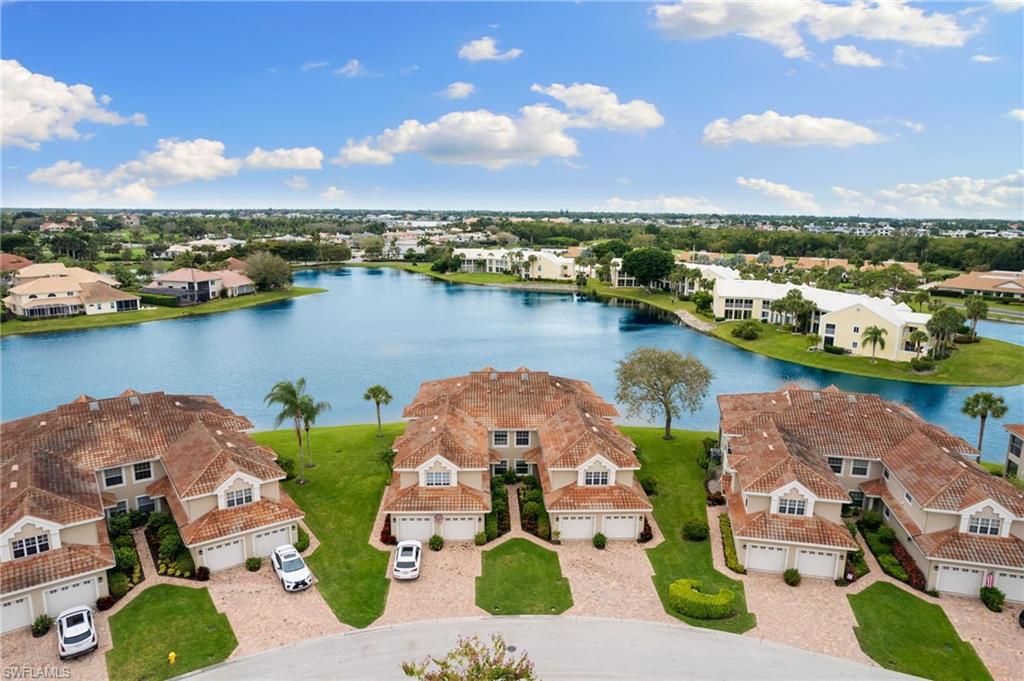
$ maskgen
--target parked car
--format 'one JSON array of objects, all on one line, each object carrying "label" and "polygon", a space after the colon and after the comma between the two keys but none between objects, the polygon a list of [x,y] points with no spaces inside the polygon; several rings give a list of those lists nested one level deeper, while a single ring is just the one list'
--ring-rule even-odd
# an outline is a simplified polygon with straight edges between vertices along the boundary
[{"label": "parked car", "polygon": [[84,606],[76,606],[63,611],[57,616],[57,626],[59,657],[64,660],[94,651],[98,646],[98,639],[91,608]]},{"label": "parked car", "polygon": [[410,580],[418,578],[420,571],[422,548],[422,542],[414,540],[405,540],[397,544],[395,551],[395,557],[393,569],[393,575],[396,580]]},{"label": "parked car", "polygon": [[280,580],[283,587],[286,591],[299,591],[307,588],[313,583],[312,575],[299,553],[294,546],[285,544],[277,547],[272,553],[271,560],[275,571]]}]

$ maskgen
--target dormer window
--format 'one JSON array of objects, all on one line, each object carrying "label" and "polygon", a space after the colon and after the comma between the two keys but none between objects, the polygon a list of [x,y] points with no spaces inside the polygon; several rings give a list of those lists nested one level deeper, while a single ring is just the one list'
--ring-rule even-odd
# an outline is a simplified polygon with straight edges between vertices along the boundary
[{"label": "dormer window", "polygon": [[587,486],[605,486],[609,484],[609,475],[607,471],[586,471],[584,478],[584,484]]},{"label": "dormer window", "polygon": [[251,487],[247,487],[243,489],[228,491],[225,496],[225,499],[227,508],[232,508],[244,505],[253,502],[253,491]]},{"label": "dormer window", "polygon": [[493,446],[498,447],[507,447],[509,442],[508,433],[507,431],[494,431],[492,434],[492,438]]},{"label": "dormer window", "polygon": [[425,475],[425,483],[427,487],[449,486],[451,479],[451,473],[448,471],[428,471]]},{"label": "dormer window", "polygon": [[779,499],[778,513],[782,514],[795,515],[801,516],[805,515],[806,505],[806,501],[801,499]]},{"label": "dormer window", "polygon": [[999,536],[1001,527],[1001,520],[997,518],[987,518],[973,517],[969,519],[968,530],[969,533],[994,536]]},{"label": "dormer window", "polygon": [[15,540],[11,542],[12,554],[13,558],[17,559],[31,556],[48,551],[50,548],[50,538],[48,533]]}]

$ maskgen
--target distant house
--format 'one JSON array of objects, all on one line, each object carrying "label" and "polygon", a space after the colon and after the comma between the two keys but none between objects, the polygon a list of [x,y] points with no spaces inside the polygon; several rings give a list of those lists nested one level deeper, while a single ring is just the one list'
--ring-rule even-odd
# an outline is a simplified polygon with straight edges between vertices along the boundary
[{"label": "distant house", "polygon": [[31,260],[14,254],[4,253],[0,253],[0,272],[5,273],[17,271],[34,263]]},{"label": "distant house", "polygon": [[[691,263],[706,260],[711,263],[731,257],[730,254],[725,254],[718,252],[698,251],[693,250],[683,252],[675,253],[675,258],[677,262]],[[768,263],[760,263],[758,254],[740,254],[749,264],[761,264],[767,268],[773,270],[781,269],[785,266],[786,262],[784,257],[777,255],[770,255],[770,259]]]},{"label": "distant house", "polygon": [[241,273],[230,270],[222,270],[211,273],[221,277],[221,296],[228,297],[236,297],[242,295],[255,293],[256,289],[255,283],[249,278]]},{"label": "distant house", "polygon": [[576,277],[576,264],[574,259],[546,251],[522,249],[488,249],[456,248],[453,253],[462,258],[461,270],[465,272],[508,273],[522,272],[524,279],[543,279],[569,281]]},{"label": "distant house", "polygon": [[85,314],[90,315],[140,310],[140,297],[124,292],[100,281],[78,281],[70,277],[42,277],[13,287],[3,301],[8,310],[16,316],[26,318],[44,318]]},{"label": "distant house", "polygon": [[67,278],[79,283],[88,282],[99,282],[114,287],[119,287],[120,283],[114,278],[104,274],[77,267],[67,267],[61,263],[41,263],[28,265],[17,270],[13,278],[13,284],[16,286],[40,279],[49,278]]},{"label": "distant house", "polygon": [[62,232],[69,229],[76,229],[75,225],[64,223],[57,223],[50,221],[45,221],[40,226],[40,232],[44,232],[48,233],[55,232]]},{"label": "distant house", "polygon": [[220,273],[213,273],[193,268],[182,268],[160,275],[142,289],[143,293],[175,296],[182,302],[188,304],[203,303],[220,296],[222,287],[222,277]]},{"label": "distant house", "polygon": [[923,273],[920,268],[919,264],[915,262],[897,261],[889,259],[877,265],[866,263],[860,267],[861,271],[878,270],[882,270],[894,265],[898,265],[912,274],[919,278],[923,277]]},{"label": "distant house", "polygon": [[934,291],[948,291],[967,295],[978,294],[989,296],[1020,299],[1024,298],[1024,272],[994,270],[986,272],[971,272],[940,282],[934,286]]},{"label": "distant house", "polygon": [[852,267],[847,259],[839,258],[801,257],[793,264],[793,268],[799,270],[809,270],[817,266],[823,267],[827,270],[837,266],[847,270]]},{"label": "distant house", "polygon": [[226,262],[226,269],[235,272],[245,273],[249,264],[244,261],[234,257],[229,257]]},{"label": "distant house", "polygon": [[[711,265],[696,263],[685,263],[689,270],[699,272],[700,276],[689,278],[683,281],[675,282],[668,279],[663,279],[653,284],[654,287],[662,290],[671,291],[680,295],[690,295],[708,286],[704,282],[712,283],[720,279],[737,280],[742,277],[738,270],[720,265]],[[611,261],[609,269],[612,287],[634,287],[638,286],[635,278],[623,269],[621,258],[615,258]]]}]

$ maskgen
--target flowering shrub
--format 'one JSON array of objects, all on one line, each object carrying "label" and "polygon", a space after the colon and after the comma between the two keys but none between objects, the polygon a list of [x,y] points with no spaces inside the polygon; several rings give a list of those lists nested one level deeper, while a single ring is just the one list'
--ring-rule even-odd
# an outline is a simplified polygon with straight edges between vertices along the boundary
[{"label": "flowering shrub", "polygon": [[924,591],[926,583],[925,577],[903,545],[897,541],[892,543],[891,548],[892,554],[899,562],[907,576],[906,582],[913,588]]}]

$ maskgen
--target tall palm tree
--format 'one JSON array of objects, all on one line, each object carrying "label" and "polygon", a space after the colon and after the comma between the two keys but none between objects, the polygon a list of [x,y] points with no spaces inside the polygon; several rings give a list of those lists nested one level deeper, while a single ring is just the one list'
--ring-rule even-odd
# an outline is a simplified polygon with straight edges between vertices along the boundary
[{"label": "tall palm tree", "polygon": [[930,292],[925,289],[918,289],[913,294],[913,299],[914,301],[922,311],[926,309],[930,300]]},{"label": "tall palm tree", "polygon": [[884,350],[885,346],[884,336],[887,335],[887,330],[876,326],[869,326],[864,330],[863,337],[864,342],[872,346],[872,363],[876,362],[875,354],[878,347]]},{"label": "tall palm tree", "polygon": [[929,337],[925,331],[919,329],[909,334],[907,340],[914,345],[916,355],[916,359],[920,357],[921,349],[924,343],[928,341]]},{"label": "tall palm tree", "polygon": [[964,306],[966,315],[971,321],[971,335],[976,337],[976,327],[979,319],[986,319],[989,309],[988,305],[980,295],[975,295],[967,299]]},{"label": "tall palm tree", "polygon": [[305,432],[306,460],[307,458],[306,467],[315,467],[312,457],[310,431],[312,426],[320,415],[331,408],[330,402],[322,401],[315,401],[309,394],[304,394],[300,396],[299,407]]},{"label": "tall palm tree", "polygon": [[306,383],[305,379],[301,377],[293,383],[286,380],[277,382],[263,399],[267,405],[277,404],[281,406],[281,410],[275,418],[275,427],[280,426],[286,419],[292,419],[297,440],[297,454],[299,458],[300,478],[299,483],[304,484],[303,446],[301,422],[302,423],[301,398],[304,393]]},{"label": "tall palm tree", "polygon": [[966,415],[980,420],[979,435],[977,449],[981,450],[987,417],[1001,418],[1007,413],[1008,407],[1002,397],[989,392],[978,392],[968,397],[963,404],[961,411]]},{"label": "tall palm tree", "polygon": [[383,386],[378,384],[372,386],[367,389],[364,395],[364,400],[375,402],[378,431],[378,437],[382,437],[381,410],[381,404],[386,405],[390,403],[393,398],[389,391]]}]

